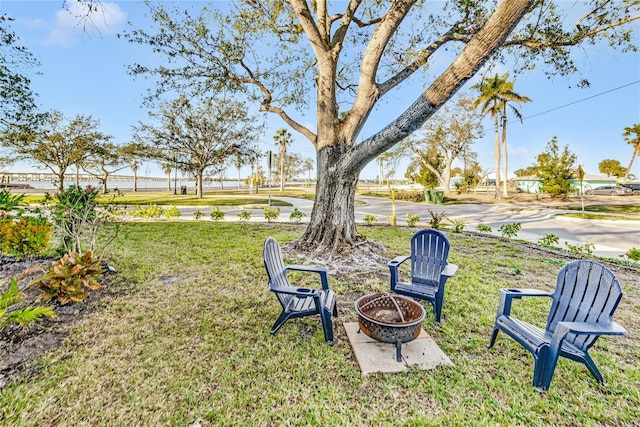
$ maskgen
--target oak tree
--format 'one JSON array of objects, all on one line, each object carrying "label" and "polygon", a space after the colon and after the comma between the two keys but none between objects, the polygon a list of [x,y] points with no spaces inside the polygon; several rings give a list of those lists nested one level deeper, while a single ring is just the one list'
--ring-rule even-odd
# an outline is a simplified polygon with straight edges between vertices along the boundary
[{"label": "oak tree", "polygon": [[[130,31],[125,37],[131,42],[149,45],[163,58],[162,65],[150,68],[144,64],[132,64],[131,73],[157,79],[154,94],[161,98],[167,91],[214,93],[222,89],[236,90],[258,104],[261,111],[277,115],[293,130],[305,137],[316,149],[317,181],[315,201],[308,226],[295,245],[299,250],[340,252],[364,241],[355,228],[354,199],[359,175],[365,166],[418,129],[490,60],[502,61],[516,54],[518,68],[531,69],[536,62],[550,65],[549,72],[568,73],[577,70],[570,54],[572,46],[583,46],[605,39],[613,45],[632,50],[630,22],[638,18],[639,1],[592,0],[584,3],[584,13],[571,23],[557,1],[543,0],[504,0],[500,1],[456,0],[437,2],[410,0],[381,1],[277,0],[238,0],[210,5],[196,11],[181,8],[171,11],[161,2],[146,2],[157,27]],[[375,130],[362,135],[368,120],[376,115],[376,108],[398,88],[410,85],[414,91],[413,103],[394,114],[377,118]],[[310,126],[296,113],[312,104],[316,121]]]}]

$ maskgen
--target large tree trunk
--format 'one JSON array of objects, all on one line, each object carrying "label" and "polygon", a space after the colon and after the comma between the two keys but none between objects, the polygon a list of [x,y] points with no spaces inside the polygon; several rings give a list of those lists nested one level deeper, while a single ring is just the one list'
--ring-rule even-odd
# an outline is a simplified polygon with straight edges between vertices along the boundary
[{"label": "large tree trunk", "polygon": [[[376,43],[365,55],[358,95],[352,109],[344,120],[338,120],[338,111],[336,99],[336,66],[339,55],[339,45],[333,50],[323,50],[329,38],[314,37],[312,44],[318,60],[317,88],[317,136],[311,139],[317,151],[318,180],[315,201],[308,227],[302,237],[295,242],[296,249],[319,253],[328,250],[335,254],[362,241],[356,230],[354,208],[356,185],[360,171],[371,161],[391,148],[419,128],[473,76],[500,46],[535,0],[503,0],[484,26],[443,73],[417,98],[415,102],[396,119],[378,133],[357,144],[356,139],[380,93],[380,86],[375,84],[375,49],[384,47]],[[319,34],[308,18],[308,11],[298,2],[292,2],[307,35]],[[498,163],[496,196],[500,197],[499,178],[500,169]],[[496,143],[499,157],[500,143],[496,133]],[[401,7],[404,3],[400,2],[394,5]],[[384,38],[384,28],[380,34]]]},{"label": "large tree trunk", "polygon": [[311,215],[310,223],[302,237],[295,243],[297,248],[309,252],[322,252],[328,249],[333,254],[339,253],[364,240],[356,231],[355,215],[354,211],[356,187],[360,170],[340,162],[341,153],[338,145],[324,147],[317,154],[318,171],[315,201]]}]

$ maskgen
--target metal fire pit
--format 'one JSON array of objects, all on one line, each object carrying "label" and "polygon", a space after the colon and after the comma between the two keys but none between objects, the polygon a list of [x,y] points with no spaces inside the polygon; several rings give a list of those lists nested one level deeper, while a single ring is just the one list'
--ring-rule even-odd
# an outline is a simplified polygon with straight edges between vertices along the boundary
[{"label": "metal fire pit", "polygon": [[420,304],[406,297],[384,292],[360,297],[355,303],[355,308],[358,314],[360,330],[368,336],[378,341],[396,344],[396,361],[401,362],[401,345],[414,339],[420,334],[421,324],[425,316],[425,310]]}]

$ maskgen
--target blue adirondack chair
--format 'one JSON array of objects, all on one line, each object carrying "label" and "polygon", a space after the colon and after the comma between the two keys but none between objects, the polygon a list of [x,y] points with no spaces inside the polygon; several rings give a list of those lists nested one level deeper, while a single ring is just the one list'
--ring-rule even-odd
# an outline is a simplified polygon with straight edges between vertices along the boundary
[{"label": "blue adirondack chair", "polygon": [[[441,321],[442,311],[446,281],[456,273],[458,266],[447,262],[450,245],[449,241],[443,233],[435,229],[424,229],[415,233],[411,239],[411,255],[397,257],[388,263],[390,271],[390,287],[392,292],[431,302],[434,312],[436,324]],[[407,259],[411,259],[411,282],[403,282],[399,281],[399,268]]]},{"label": "blue adirondack chair", "polygon": [[[586,259],[569,263],[559,270],[555,292],[550,293],[534,289],[501,289],[499,306],[495,323],[488,347],[493,347],[499,331],[503,331],[530,352],[534,358],[533,386],[540,391],[545,391],[549,388],[559,356],[583,363],[600,383],[604,384],[603,379],[588,351],[600,335],[625,335],[627,330],[613,321],[613,314],[622,298],[622,290],[620,284],[611,271],[601,264]],[[531,324],[510,316],[512,300],[526,296],[543,296],[552,298],[545,330]]]},{"label": "blue adirondack chair", "polygon": [[[328,275],[326,269],[314,266],[284,265],[280,246],[274,238],[268,237],[264,244],[264,262],[268,277],[268,284],[270,291],[275,293],[282,307],[282,311],[272,328],[271,334],[275,334],[288,319],[320,314],[325,340],[330,345],[334,344],[333,336],[332,315],[337,317],[336,297],[333,291],[329,290]],[[305,272],[319,273],[322,289],[315,289],[292,286],[287,277],[287,271],[293,270]]]}]

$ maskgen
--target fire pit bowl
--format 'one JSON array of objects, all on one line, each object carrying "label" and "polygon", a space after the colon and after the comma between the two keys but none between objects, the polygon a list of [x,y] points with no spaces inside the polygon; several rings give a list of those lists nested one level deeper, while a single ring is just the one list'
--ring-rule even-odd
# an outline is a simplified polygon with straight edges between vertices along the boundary
[{"label": "fire pit bowl", "polygon": [[421,305],[413,300],[403,296],[383,292],[360,297],[355,303],[355,308],[358,315],[359,329],[368,336],[378,341],[396,344],[396,361],[401,362],[401,344],[413,340],[420,334],[421,324],[425,316],[425,310]]}]

